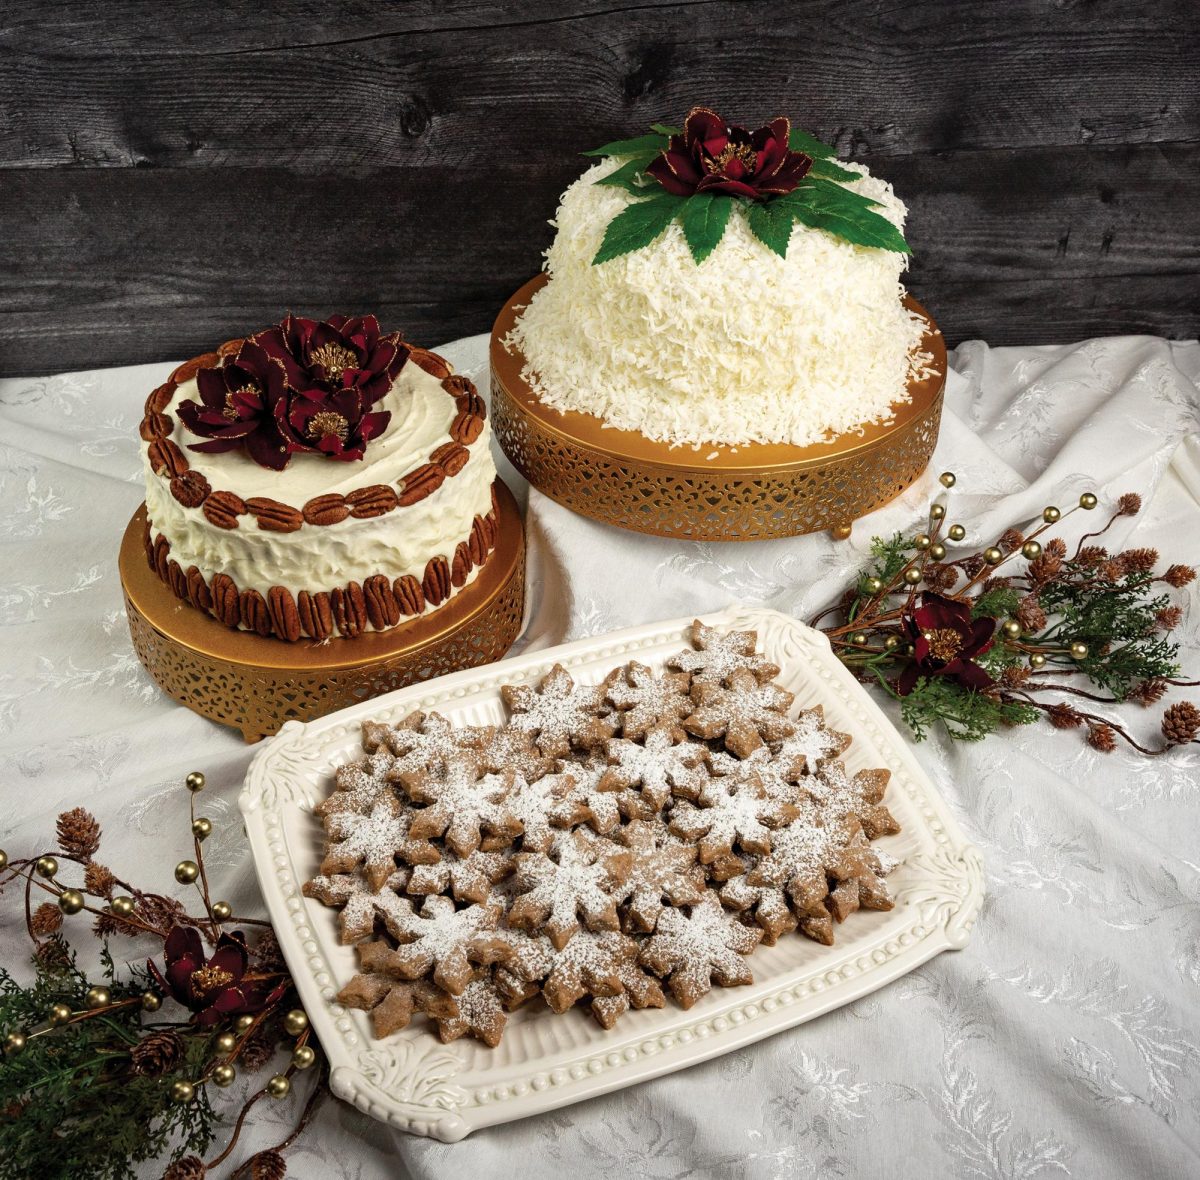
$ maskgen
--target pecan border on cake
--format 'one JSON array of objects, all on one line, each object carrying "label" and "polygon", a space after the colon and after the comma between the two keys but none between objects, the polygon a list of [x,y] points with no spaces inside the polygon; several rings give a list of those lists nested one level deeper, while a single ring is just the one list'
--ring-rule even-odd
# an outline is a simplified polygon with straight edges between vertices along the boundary
[{"label": "pecan border on cake", "polygon": [[166,410],[180,384],[192,379],[200,369],[215,366],[224,357],[235,353],[244,341],[232,339],[215,351],[182,363],[147,399],[138,434],[148,445],[148,460],[154,474],[167,481],[172,496],[185,508],[200,509],[213,527],[229,530],[238,528],[240,516],[253,516],[261,530],[290,533],[306,525],[320,527],[339,523],[347,518],[368,519],[419,503],[464,469],[470,456],[467,448],[481,437],[486,419],[486,407],[474,384],[464,376],[453,373],[444,358],[428,350],[413,348],[408,359],[439,380],[445,392],[454,398],[458,412],[449,429],[449,441],[438,445],[425,462],[399,480],[396,486],[374,483],[344,494],[330,493],[313,498],[298,508],[265,496],[243,499],[230,491],[214,490],[203,474],[190,468],[185,452],[169,437],[175,423]]}]

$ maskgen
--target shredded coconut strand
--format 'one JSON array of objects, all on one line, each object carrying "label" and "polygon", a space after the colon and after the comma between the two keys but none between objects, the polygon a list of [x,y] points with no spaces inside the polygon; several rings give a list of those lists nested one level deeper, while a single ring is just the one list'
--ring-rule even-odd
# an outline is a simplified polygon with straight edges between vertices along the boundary
[{"label": "shredded coconut strand", "polygon": [[[907,379],[924,374],[932,358],[918,350],[923,322],[902,307],[904,255],[854,245],[822,231],[795,225],[786,258],[779,258],[751,233],[744,210],[735,206],[721,242],[701,265],[693,261],[677,221],[649,246],[593,267],[592,263],[608,224],[633,198],[618,188],[594,183],[622,163],[609,158],[590,169],[564,192],[555,222],[558,232],[544,265],[552,281],[534,295],[508,340],[525,354],[525,378],[548,407],[594,414],[610,425],[675,445],[786,443],[804,446],[890,418],[892,404],[908,401]],[[881,203],[876,211],[902,228],[907,210],[888,185],[850,161],[838,164],[863,175],[851,188]]]}]

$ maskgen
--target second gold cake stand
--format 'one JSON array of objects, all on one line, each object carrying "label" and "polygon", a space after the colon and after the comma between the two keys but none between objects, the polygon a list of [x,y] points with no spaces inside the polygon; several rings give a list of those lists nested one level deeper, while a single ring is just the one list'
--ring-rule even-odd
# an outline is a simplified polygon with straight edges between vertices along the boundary
[{"label": "second gold cake stand", "polygon": [[649,534],[696,540],[751,540],[789,536],[826,529],[845,537],[853,521],[887,503],[911,484],[927,466],[937,440],[947,362],[944,338],[923,307],[909,296],[904,303],[927,323],[921,348],[933,357],[931,376],[909,384],[910,401],[893,407],[893,421],[809,447],[752,444],[736,447],[672,448],[636,432],[610,429],[596,416],[550,409],[539,400],[523,376],[524,357],[504,344],[522,309],[547,279],[544,275],[531,280],[508,301],[494,324],[490,347],[493,430],[504,452],[533,486],[575,512],[611,524]]},{"label": "second gold cake stand", "polygon": [[498,526],[495,548],[475,578],[442,607],[383,632],[369,632],[352,639],[288,642],[231,629],[181,600],[148,568],[142,538],[145,508],[139,508],[126,530],[120,550],[119,567],[132,641],[142,664],[165,693],[205,717],[240,730],[248,743],[272,735],[289,719],[307,721],[360,701],[431,678],[501,659],[520,633],[525,599],[525,551],[523,525],[515,500],[503,483],[497,480]]}]

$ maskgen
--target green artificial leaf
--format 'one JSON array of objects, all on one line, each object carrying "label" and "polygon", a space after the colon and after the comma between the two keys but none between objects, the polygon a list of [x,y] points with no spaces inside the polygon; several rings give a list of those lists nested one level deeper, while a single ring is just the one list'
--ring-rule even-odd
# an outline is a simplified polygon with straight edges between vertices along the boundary
[{"label": "green artificial leaf", "polygon": [[600,185],[620,187],[638,196],[645,194],[645,184],[638,184],[638,178],[644,176],[646,168],[654,157],[643,156],[629,159],[613,172],[595,182]]},{"label": "green artificial leaf", "polygon": [[870,209],[880,207],[881,203],[874,199],[848,189],[837,183],[822,178],[809,176],[803,179],[794,191],[787,195],[791,199],[803,200],[806,204],[840,213],[856,209]]},{"label": "green artificial leaf", "polygon": [[794,127],[790,132],[789,139],[789,149],[793,151],[802,152],[816,159],[826,159],[836,156],[835,148],[825,144],[809,134]]},{"label": "green artificial leaf", "polygon": [[669,136],[676,136],[682,134],[682,129],[659,123],[651,124],[651,129],[658,134]]},{"label": "green artificial leaf", "polygon": [[860,174],[843,168],[827,159],[816,159],[808,175],[813,177],[848,183],[863,179]]},{"label": "green artificial leaf", "polygon": [[868,209],[845,214],[811,206],[800,201],[788,204],[789,211],[794,219],[810,227],[823,230],[854,244],[906,254],[912,253],[904,238],[891,222]]},{"label": "green artificial leaf", "polygon": [[732,198],[706,193],[698,193],[684,201],[681,222],[685,237],[695,263],[700,264],[715,249],[726,229],[733,202]]},{"label": "green artificial leaf", "polygon": [[630,204],[609,223],[601,245],[591,264],[595,265],[644,247],[654,241],[681,212],[686,199],[664,193]]},{"label": "green artificial leaf", "polygon": [[770,202],[755,202],[749,207],[748,222],[752,233],[771,250],[781,257],[785,257],[790,239],[793,225],[792,213],[777,201]]},{"label": "green artificial leaf", "polygon": [[667,135],[663,134],[651,134],[625,140],[613,141],[598,148],[585,151],[583,155],[591,157],[626,156],[639,156],[656,153],[668,147]]}]

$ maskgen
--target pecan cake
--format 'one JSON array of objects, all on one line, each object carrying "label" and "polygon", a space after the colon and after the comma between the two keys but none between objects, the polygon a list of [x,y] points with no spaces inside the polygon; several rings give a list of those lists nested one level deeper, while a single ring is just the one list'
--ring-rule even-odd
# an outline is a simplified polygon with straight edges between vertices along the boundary
[{"label": "pecan cake", "polygon": [[484,404],[469,379],[454,374],[443,358],[381,331],[374,317],[331,316],[324,323],[289,315],[283,322],[186,363],[149,395],[141,425],[147,516],[144,539],[150,564],[178,597],[227,625],[292,642],[344,637],[384,630],[443,605],[476,576],[496,542],[495,481]]}]

